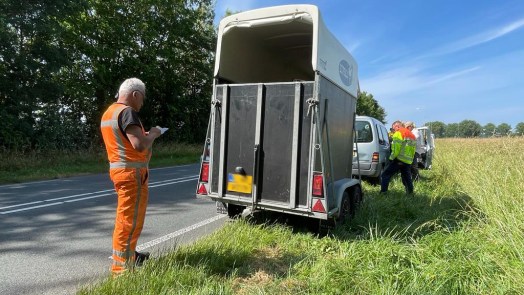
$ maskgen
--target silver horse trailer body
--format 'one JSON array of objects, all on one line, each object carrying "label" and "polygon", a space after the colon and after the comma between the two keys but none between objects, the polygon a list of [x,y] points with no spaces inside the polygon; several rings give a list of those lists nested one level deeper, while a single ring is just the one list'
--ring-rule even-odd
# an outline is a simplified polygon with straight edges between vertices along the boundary
[{"label": "silver horse trailer body", "polygon": [[218,37],[210,118],[202,159],[200,176],[197,188],[197,196],[217,201],[217,210],[232,216],[239,214],[246,208],[252,210],[267,210],[305,216],[322,220],[332,220],[348,217],[361,197],[360,183],[352,177],[353,128],[358,87],[357,64],[353,58],[325,27],[317,7],[312,5],[286,5],[248,11],[226,17],[220,22]]}]

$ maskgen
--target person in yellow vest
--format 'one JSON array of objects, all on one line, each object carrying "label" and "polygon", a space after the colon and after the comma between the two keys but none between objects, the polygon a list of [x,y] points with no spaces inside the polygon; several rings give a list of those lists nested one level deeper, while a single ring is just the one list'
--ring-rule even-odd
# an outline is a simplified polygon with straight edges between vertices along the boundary
[{"label": "person in yellow vest", "polygon": [[389,159],[390,161],[381,175],[381,193],[387,193],[391,178],[400,170],[402,181],[408,194],[412,194],[414,190],[411,173],[411,166],[414,156],[416,145],[415,137],[411,131],[404,127],[403,123],[400,121],[395,121],[392,125],[392,127],[395,131],[392,137],[391,152]]},{"label": "person in yellow vest", "polygon": [[148,179],[149,175],[148,166],[151,155],[151,148],[154,140],[161,135],[161,128],[155,127],[146,132],[137,113],[143,105],[146,93],[145,85],[142,81],[136,78],[125,79],[119,88],[117,100],[103,114],[101,122],[101,132],[105,145],[109,162],[109,173],[117,194],[117,204],[112,246],[112,263],[111,270],[114,276],[118,275],[127,270],[133,270],[136,265],[140,265],[149,257],[149,253],[139,253],[135,251],[138,239],[143,227],[148,199]]},{"label": "person in yellow vest", "polygon": [[416,145],[416,147],[413,161],[411,167],[412,180],[414,181],[418,181],[420,177],[419,171],[418,168],[418,160],[421,156],[422,152],[420,151],[422,150],[420,133],[413,122],[412,121],[408,121],[404,124],[407,129],[411,131],[415,137]]}]

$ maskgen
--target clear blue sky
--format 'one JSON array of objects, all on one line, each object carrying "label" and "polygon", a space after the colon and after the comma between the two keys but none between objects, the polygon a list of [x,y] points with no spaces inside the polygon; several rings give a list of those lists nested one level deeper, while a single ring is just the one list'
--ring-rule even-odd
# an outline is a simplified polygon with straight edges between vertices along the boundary
[{"label": "clear blue sky", "polygon": [[507,123],[514,127],[519,122],[524,122],[524,0],[401,0],[397,1],[359,0],[284,1],[280,0],[216,0],[216,24],[225,14],[226,7],[233,11],[243,11],[262,7],[289,4],[313,4],[318,6],[328,28],[352,54],[359,64],[360,89],[372,94],[387,113],[386,120],[390,123],[398,119],[414,121],[418,126],[430,121],[441,121],[447,124],[469,119],[477,121],[480,125]]}]

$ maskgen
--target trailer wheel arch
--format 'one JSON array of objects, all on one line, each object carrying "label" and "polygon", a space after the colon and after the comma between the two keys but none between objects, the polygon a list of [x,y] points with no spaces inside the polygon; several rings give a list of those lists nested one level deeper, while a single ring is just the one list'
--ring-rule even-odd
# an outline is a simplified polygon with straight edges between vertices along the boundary
[{"label": "trailer wheel arch", "polygon": [[335,200],[337,205],[338,211],[336,214],[336,218],[340,218],[342,213],[342,204],[344,196],[344,193],[347,193],[351,199],[354,192],[354,188],[358,187],[360,193],[360,197],[354,201],[356,205],[362,201],[362,192],[361,185],[358,179],[343,179],[335,182]]}]

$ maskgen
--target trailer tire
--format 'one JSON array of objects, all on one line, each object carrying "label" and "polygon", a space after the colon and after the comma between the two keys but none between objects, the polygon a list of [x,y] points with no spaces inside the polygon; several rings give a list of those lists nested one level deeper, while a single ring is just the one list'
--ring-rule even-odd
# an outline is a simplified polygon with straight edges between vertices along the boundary
[{"label": "trailer tire", "polygon": [[228,217],[233,219],[239,217],[245,208],[245,206],[243,206],[232,204],[228,204],[227,207],[227,213]]},{"label": "trailer tire", "polygon": [[354,207],[353,214],[355,213],[356,209],[357,206],[363,201],[363,197],[361,187],[357,185],[358,186],[354,186],[351,190],[351,195],[355,201],[355,205]]},{"label": "trailer tire", "polygon": [[356,201],[346,189],[343,194],[340,206],[340,212],[338,217],[338,221],[342,223],[348,222],[352,217],[354,213],[354,209],[356,205]]}]

